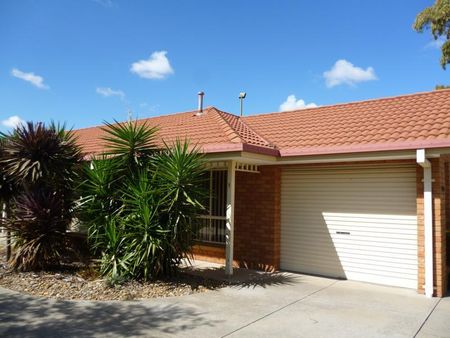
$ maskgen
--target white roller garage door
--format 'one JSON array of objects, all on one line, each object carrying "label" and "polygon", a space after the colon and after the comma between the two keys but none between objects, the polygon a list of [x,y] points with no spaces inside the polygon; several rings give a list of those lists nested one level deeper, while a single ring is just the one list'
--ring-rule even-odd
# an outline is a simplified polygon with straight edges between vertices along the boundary
[{"label": "white roller garage door", "polygon": [[281,204],[281,268],[286,270],[413,288],[417,288],[417,227],[416,204],[416,174],[414,165],[396,166],[379,165],[375,167],[343,167],[302,169],[294,168],[284,169],[282,175]]}]

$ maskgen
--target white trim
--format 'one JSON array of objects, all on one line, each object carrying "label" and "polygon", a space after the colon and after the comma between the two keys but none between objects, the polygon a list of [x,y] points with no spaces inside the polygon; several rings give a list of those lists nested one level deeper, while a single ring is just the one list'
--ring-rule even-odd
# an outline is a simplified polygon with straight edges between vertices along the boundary
[{"label": "white trim", "polygon": [[231,276],[233,273],[233,262],[234,240],[234,214],[235,192],[235,180],[236,162],[232,160],[228,162],[227,183],[227,196],[226,219],[226,255],[225,270],[225,274]]},{"label": "white trim", "polygon": [[236,170],[237,171],[255,173],[259,173],[258,166],[254,164],[243,163],[241,162],[236,162],[235,166]]},{"label": "white trim", "polygon": [[[319,155],[306,155],[300,156],[278,157],[269,155],[255,154],[247,152],[235,152],[216,154],[206,154],[206,160],[210,162],[221,162],[221,166],[228,162],[226,161],[234,160],[240,163],[263,165],[305,164],[335,163],[340,162],[379,161],[390,160],[416,160],[416,152],[413,150],[406,150],[402,151],[390,151],[376,152],[354,153],[341,154]],[[427,149],[427,158],[431,158],[438,157],[442,154],[446,153],[450,153],[450,148],[440,149]]]},{"label": "white trim", "polygon": [[205,163],[205,167],[209,170],[226,170],[228,166],[228,165],[227,161],[219,161],[213,160],[215,161],[210,161]]},{"label": "white trim", "polygon": [[423,169],[423,182],[424,194],[423,199],[424,211],[424,240],[425,262],[425,295],[428,297],[432,297],[434,292],[433,267],[433,221],[432,198],[432,171],[431,162],[426,158],[425,149],[417,149],[417,162]]}]

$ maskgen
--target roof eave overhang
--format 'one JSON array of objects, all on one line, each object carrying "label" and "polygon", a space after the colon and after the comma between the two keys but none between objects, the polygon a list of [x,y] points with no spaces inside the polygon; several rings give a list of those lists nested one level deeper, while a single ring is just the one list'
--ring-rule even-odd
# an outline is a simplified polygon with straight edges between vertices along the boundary
[{"label": "roof eave overhang", "polygon": [[[425,142],[421,141],[409,142],[390,144],[380,144],[340,147],[318,148],[300,148],[280,150],[240,143],[216,144],[207,145],[200,148],[208,161],[238,160],[247,163],[253,163],[261,165],[272,165],[295,164],[345,162],[368,161],[393,160],[414,160],[416,157],[416,149],[427,149],[427,157],[437,157],[443,154],[450,154],[450,140],[430,140]],[[86,154],[85,160],[91,159],[97,156],[94,154]]]},{"label": "roof eave overhang", "polygon": [[281,155],[277,149],[276,149],[248,144],[242,143],[229,143],[225,144],[214,144],[202,146],[200,149],[205,154],[223,153],[236,152],[245,152],[264,155],[273,156],[277,157]]},{"label": "roof eave overhang", "polygon": [[369,152],[392,151],[423,149],[441,149],[450,148],[450,139],[443,140],[422,140],[407,142],[384,143],[348,146],[326,147],[295,148],[280,150],[280,157],[285,158],[300,156],[321,155],[325,155],[348,154]]},{"label": "roof eave overhang", "polygon": [[[365,151],[346,153],[340,153],[313,155],[288,156],[277,158],[277,164],[303,164],[326,163],[349,162],[378,161],[384,161],[407,160],[415,161],[416,157],[416,150],[421,148],[417,148],[379,151]],[[431,158],[446,154],[450,154],[450,146],[448,147],[438,147],[434,148],[426,147],[421,149],[427,149],[427,157]]]}]

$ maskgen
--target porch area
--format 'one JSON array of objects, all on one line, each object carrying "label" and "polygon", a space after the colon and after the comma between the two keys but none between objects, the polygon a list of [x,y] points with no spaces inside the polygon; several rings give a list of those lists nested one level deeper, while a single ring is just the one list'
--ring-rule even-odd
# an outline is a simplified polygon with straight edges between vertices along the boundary
[{"label": "porch area", "polygon": [[237,160],[229,160],[225,161],[213,161],[208,163],[209,174],[208,187],[210,193],[206,213],[198,218],[199,229],[197,240],[193,250],[194,258],[199,261],[206,261],[210,263],[223,264],[225,268],[225,273],[229,276],[233,274],[233,268],[247,268],[273,272],[279,269],[280,221],[280,168],[276,166],[261,165]]}]

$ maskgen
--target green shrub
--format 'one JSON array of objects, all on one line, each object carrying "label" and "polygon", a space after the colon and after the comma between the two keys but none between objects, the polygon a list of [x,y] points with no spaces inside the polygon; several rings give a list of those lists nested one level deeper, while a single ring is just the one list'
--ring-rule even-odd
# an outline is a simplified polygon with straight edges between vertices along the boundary
[{"label": "green shrub", "polygon": [[187,142],[178,142],[159,150],[154,144],[156,129],[150,128],[145,124],[127,123],[108,124],[104,127],[107,152],[84,168],[80,193],[83,197],[79,206],[79,217],[89,228],[88,234],[93,250],[101,255],[101,273],[115,283],[131,278],[136,279],[145,279],[174,273],[183,257],[191,250],[193,234],[192,221],[203,208],[201,202],[205,194],[201,182],[204,171],[204,163],[202,157],[195,148],[190,150]]}]

